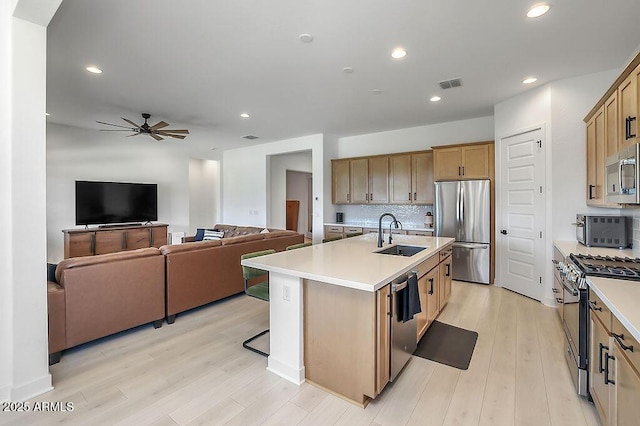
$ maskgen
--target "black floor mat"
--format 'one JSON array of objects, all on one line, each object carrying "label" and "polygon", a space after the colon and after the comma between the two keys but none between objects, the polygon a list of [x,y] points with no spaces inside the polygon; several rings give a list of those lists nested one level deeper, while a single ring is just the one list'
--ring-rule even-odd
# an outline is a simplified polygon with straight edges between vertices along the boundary
[{"label": "black floor mat", "polygon": [[464,370],[468,369],[478,336],[477,332],[464,329],[440,322],[434,321],[421,339],[416,350],[413,355]]}]

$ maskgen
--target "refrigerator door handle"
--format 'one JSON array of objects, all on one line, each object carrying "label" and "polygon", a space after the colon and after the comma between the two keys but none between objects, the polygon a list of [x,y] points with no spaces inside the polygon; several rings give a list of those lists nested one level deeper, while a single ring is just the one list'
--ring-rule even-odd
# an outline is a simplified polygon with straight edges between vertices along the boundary
[{"label": "refrigerator door handle", "polygon": [[457,247],[469,249],[475,250],[473,249],[487,249],[489,248],[489,244],[479,243],[464,243],[454,242],[452,247]]}]

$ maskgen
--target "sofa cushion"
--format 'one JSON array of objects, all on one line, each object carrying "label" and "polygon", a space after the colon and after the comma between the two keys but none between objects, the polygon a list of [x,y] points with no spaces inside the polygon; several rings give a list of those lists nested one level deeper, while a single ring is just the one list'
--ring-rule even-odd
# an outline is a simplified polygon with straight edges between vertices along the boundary
[{"label": "sofa cushion", "polygon": [[60,262],[57,266],[55,273],[56,282],[62,285],[62,272],[66,269],[111,262],[129,259],[154,256],[162,255],[159,249],[154,247],[149,248],[144,248],[133,250],[110,253],[91,256],[77,257],[68,258]]},{"label": "sofa cushion", "polygon": [[222,232],[222,234],[221,238],[224,237],[224,231],[220,230],[216,228],[197,228],[197,230],[193,241],[203,241],[204,237],[207,232],[207,231],[212,232]]},{"label": "sofa cushion", "polygon": [[263,234],[263,237],[266,239],[278,238],[286,236],[290,236],[298,234],[297,232],[290,230],[274,230],[267,234]]},{"label": "sofa cushion", "polygon": [[223,246],[242,243],[244,242],[261,240],[264,239],[265,235],[270,235],[268,234],[253,233],[255,234],[243,235],[223,239],[222,242]]},{"label": "sofa cushion", "polygon": [[160,252],[164,255],[171,253],[184,252],[203,249],[221,246],[222,244],[221,240],[207,240],[209,241],[190,242],[174,245],[165,245],[160,247]]},{"label": "sofa cushion", "polygon": [[215,240],[219,240],[223,238],[224,237],[224,233],[223,231],[215,230],[205,230],[204,233],[202,240],[205,241]]}]

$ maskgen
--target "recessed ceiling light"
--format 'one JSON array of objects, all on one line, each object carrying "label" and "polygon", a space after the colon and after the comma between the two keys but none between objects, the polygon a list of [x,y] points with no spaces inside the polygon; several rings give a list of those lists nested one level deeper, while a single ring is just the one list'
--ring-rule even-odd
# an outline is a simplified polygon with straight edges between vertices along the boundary
[{"label": "recessed ceiling light", "polygon": [[550,7],[548,4],[544,3],[540,3],[531,7],[527,13],[527,17],[532,18],[536,18],[543,15],[549,11]]},{"label": "recessed ceiling light", "polygon": [[372,93],[378,95],[376,94],[381,94],[381,89],[374,89],[373,88]]},{"label": "recessed ceiling light", "polygon": [[405,49],[401,48],[397,48],[393,50],[391,56],[395,59],[400,59],[405,57],[407,53]]},{"label": "recessed ceiling light", "polygon": [[524,84],[531,84],[537,81],[537,78],[535,77],[528,77],[521,82]]},{"label": "recessed ceiling light", "polygon": [[96,74],[100,74],[103,72],[100,68],[93,66],[87,66],[86,69],[88,72]]},{"label": "recessed ceiling light", "polygon": [[439,96],[434,96],[430,98],[430,101],[433,102],[437,102],[441,100],[441,97]]},{"label": "recessed ceiling light", "polygon": [[345,73],[349,74],[354,72],[354,69],[351,67],[346,67],[341,70]]},{"label": "recessed ceiling light", "polygon": [[247,113],[241,113],[240,116],[242,118],[248,118],[251,116]]},{"label": "recessed ceiling light", "polygon": [[299,37],[300,41],[304,43],[311,43],[313,40],[313,36],[309,34],[305,33],[304,34],[300,34]]},{"label": "recessed ceiling light", "polygon": [[50,113],[46,112],[45,111],[45,116],[50,116]]}]

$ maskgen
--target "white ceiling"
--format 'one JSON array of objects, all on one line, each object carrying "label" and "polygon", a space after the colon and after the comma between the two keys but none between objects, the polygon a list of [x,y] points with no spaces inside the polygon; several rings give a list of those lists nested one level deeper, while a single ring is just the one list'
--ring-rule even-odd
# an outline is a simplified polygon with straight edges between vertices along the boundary
[{"label": "white ceiling", "polygon": [[[200,149],[224,149],[318,133],[346,136],[493,115],[493,105],[532,88],[520,82],[531,74],[539,78],[534,87],[562,78],[623,67],[640,44],[640,0],[593,1],[583,0],[554,0],[550,12],[537,20],[527,19],[525,13],[535,1],[517,0],[163,0],[64,0],[48,28],[47,121],[97,130],[103,127],[96,120],[125,124],[120,116],[141,123],[140,112],[152,113],[151,124],[164,119],[174,128],[189,128],[192,134],[182,143],[200,143]],[[438,81],[461,77],[464,86],[444,91],[439,88]],[[389,53],[399,45],[409,52],[404,60],[393,60]],[[92,64],[104,69],[100,76],[86,73],[85,66]],[[304,32],[314,36],[313,42],[305,45],[297,37]],[[250,133],[261,138],[253,142],[240,138]],[[436,104],[428,101],[434,94],[444,98]],[[353,74],[342,73],[343,67],[353,67]],[[252,115],[248,120],[239,117],[243,111]]]}]

